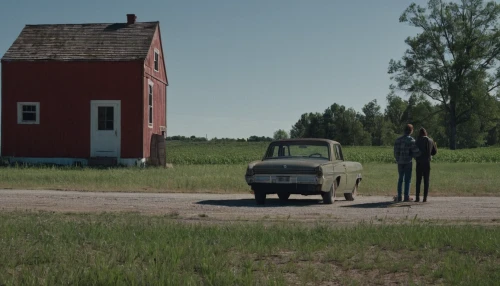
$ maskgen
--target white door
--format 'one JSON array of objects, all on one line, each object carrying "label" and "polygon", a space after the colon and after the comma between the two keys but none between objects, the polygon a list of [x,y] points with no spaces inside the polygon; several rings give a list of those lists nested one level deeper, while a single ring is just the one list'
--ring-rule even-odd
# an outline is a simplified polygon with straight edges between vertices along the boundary
[{"label": "white door", "polygon": [[119,100],[112,100],[108,101],[100,100],[93,100],[91,103],[91,157],[120,157],[120,148],[121,128],[120,124],[121,120],[121,113],[120,115],[121,104]]}]

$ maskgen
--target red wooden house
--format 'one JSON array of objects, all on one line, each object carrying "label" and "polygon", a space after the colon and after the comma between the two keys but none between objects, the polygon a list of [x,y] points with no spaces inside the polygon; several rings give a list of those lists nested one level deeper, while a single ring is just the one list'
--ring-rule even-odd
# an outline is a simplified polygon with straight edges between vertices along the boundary
[{"label": "red wooden house", "polygon": [[79,24],[27,25],[1,59],[2,75],[2,93],[1,156],[15,162],[70,164],[79,163],[85,165],[97,158],[107,158],[119,164],[130,165],[142,165],[150,156],[151,138],[157,134],[166,135],[166,88],[168,84],[161,39],[159,22],[136,22],[136,15],[128,14],[126,23],[102,24]]}]

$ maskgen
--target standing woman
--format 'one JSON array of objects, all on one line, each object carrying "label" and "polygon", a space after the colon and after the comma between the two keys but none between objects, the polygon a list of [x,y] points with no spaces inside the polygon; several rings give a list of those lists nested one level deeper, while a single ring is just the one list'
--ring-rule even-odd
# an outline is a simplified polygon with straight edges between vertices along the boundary
[{"label": "standing woman", "polygon": [[432,139],[428,137],[427,131],[421,126],[419,133],[416,144],[420,151],[421,155],[415,158],[416,162],[416,202],[420,202],[420,188],[422,176],[424,180],[424,193],[423,202],[427,202],[428,190],[429,192],[430,169],[430,163],[433,157],[437,152],[437,147],[435,143]]}]

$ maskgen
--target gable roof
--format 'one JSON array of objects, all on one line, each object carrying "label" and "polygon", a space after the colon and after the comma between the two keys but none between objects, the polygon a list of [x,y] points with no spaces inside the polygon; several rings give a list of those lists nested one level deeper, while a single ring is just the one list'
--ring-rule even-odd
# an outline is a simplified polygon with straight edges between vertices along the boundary
[{"label": "gable roof", "polygon": [[121,23],[109,24],[66,24],[44,25],[26,25],[18,37],[1,59],[7,61],[36,61],[40,60],[47,61],[117,61],[144,60],[148,54],[155,31],[160,22],[137,22],[133,24]]}]

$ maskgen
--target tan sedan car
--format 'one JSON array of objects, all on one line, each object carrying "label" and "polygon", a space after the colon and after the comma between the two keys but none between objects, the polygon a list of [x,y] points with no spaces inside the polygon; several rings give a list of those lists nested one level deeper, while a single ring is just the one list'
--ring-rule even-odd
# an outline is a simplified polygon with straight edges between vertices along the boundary
[{"label": "tan sedan car", "polygon": [[337,192],[342,192],[347,200],[353,200],[357,193],[362,177],[362,166],[359,162],[344,161],[341,144],[335,141],[326,139],[302,138],[300,139],[290,139],[274,141],[270,143],[262,160],[254,161],[248,164],[245,177],[247,184],[251,186],[257,204],[264,204],[267,194],[277,194],[281,200],[287,200],[291,194],[310,195],[321,195],[325,204],[332,204],[335,200]]}]

